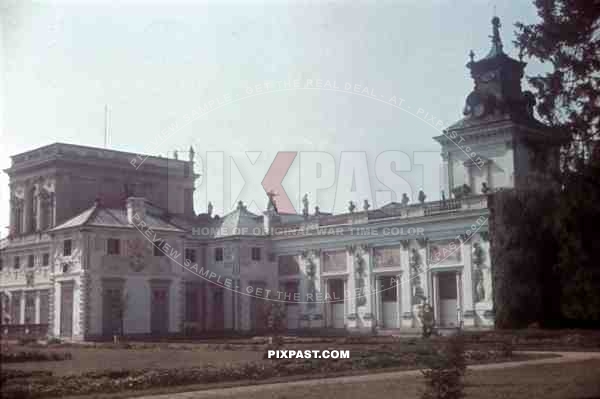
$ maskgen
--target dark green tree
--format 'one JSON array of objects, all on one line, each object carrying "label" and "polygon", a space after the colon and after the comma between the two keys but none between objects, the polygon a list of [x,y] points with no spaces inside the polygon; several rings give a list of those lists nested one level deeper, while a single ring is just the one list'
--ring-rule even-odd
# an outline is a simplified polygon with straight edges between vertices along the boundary
[{"label": "dark green tree", "polygon": [[522,55],[536,59],[551,66],[550,72],[527,78],[533,87],[538,101],[536,109],[540,117],[552,126],[570,134],[571,142],[565,152],[564,160],[571,164],[575,158],[588,159],[600,133],[600,0],[533,0],[540,20],[533,24],[517,23],[517,38],[515,43],[520,49]]},{"label": "dark green tree", "polygon": [[560,290],[554,274],[553,266],[556,262],[558,245],[555,239],[553,227],[553,217],[558,201],[556,190],[544,189],[543,185],[532,182],[525,189],[501,191],[493,195],[490,205],[490,228],[492,247],[492,256],[494,260],[493,277],[495,316],[496,326],[502,328],[515,328],[524,327],[535,322],[539,322],[546,326],[557,317],[560,299]]},{"label": "dark green tree", "polygon": [[576,170],[569,171],[555,216],[555,236],[559,244],[558,251],[558,259],[554,269],[560,283],[562,316],[566,319],[581,325],[598,325],[600,321],[600,262],[597,249],[600,248],[600,230],[597,225],[600,221],[600,157],[594,156],[591,160]]},{"label": "dark green tree", "polygon": [[517,45],[523,55],[550,65],[550,71],[528,78],[537,98],[536,111],[543,121],[556,129],[557,134],[567,132],[570,140],[563,150],[562,167],[556,179],[556,184],[546,181],[545,186],[531,185],[528,189],[494,196],[492,215],[494,219],[492,232],[493,246],[497,268],[494,278],[496,320],[499,326],[513,327],[534,321],[547,325],[568,322],[572,324],[600,324],[600,263],[595,249],[600,245],[600,230],[596,227],[600,219],[600,46],[600,0],[536,0],[532,3],[537,9],[540,20],[533,24],[517,24]]}]

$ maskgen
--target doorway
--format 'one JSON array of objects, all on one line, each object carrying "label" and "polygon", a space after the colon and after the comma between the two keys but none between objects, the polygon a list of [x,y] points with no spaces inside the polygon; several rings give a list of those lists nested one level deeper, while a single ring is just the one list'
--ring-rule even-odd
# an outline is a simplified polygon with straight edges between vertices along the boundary
[{"label": "doorway", "polygon": [[397,286],[396,288],[397,280],[396,276],[383,276],[379,278],[381,283],[379,288],[381,297],[382,307],[381,306],[382,314],[382,320],[383,328],[400,328],[399,320],[398,305]]},{"label": "doorway", "polygon": [[74,282],[70,281],[68,282],[61,282],[60,320],[60,337],[71,337],[73,333],[73,306],[74,286]]},{"label": "doorway", "polygon": [[329,304],[330,326],[334,328],[345,328],[345,304],[344,279],[332,279],[328,281],[328,292],[330,300]]},{"label": "doorway", "polygon": [[457,278],[455,272],[439,272],[437,275],[438,286],[439,310],[439,325],[442,327],[458,327],[458,307]]}]

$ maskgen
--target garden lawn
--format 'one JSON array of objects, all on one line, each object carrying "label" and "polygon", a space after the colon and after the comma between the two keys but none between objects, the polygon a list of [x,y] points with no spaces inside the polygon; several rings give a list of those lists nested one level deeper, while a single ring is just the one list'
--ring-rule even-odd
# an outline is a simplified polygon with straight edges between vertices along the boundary
[{"label": "garden lawn", "polygon": [[40,370],[52,371],[54,375],[73,375],[91,371],[116,370],[165,369],[173,369],[199,367],[208,364],[216,365],[261,360],[264,351],[238,350],[231,350],[215,351],[199,346],[193,350],[162,347],[150,349],[113,349],[91,348],[80,348],[74,346],[65,348],[47,349],[14,348],[16,350],[39,351],[44,352],[71,353],[72,360],[16,363],[6,363],[1,365],[4,370],[16,369],[25,371]]},{"label": "garden lawn", "polygon": [[[466,397],[481,399],[530,399],[534,398],[555,399],[600,399],[600,360],[590,360],[572,363],[523,366],[503,369],[467,371],[466,382]],[[220,393],[209,394],[207,392],[197,396],[203,399],[217,398],[274,399],[310,399],[339,398],[350,399],[385,398],[419,399],[424,386],[421,376],[406,376],[403,377],[380,381],[326,385],[307,384],[303,386],[297,386],[255,391],[250,390],[241,396],[239,392],[231,395]],[[193,394],[188,394],[190,398],[194,398]],[[103,399],[109,396],[102,396]]]}]

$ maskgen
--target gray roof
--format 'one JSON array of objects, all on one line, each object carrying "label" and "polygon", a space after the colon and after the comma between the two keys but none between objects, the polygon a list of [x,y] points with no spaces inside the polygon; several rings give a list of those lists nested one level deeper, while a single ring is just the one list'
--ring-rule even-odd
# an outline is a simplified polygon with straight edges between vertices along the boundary
[{"label": "gray roof", "polygon": [[218,228],[215,237],[221,237],[243,235],[258,235],[262,234],[263,221],[263,217],[250,212],[243,206],[238,206],[237,209],[224,216],[220,219]]},{"label": "gray roof", "polygon": [[[136,227],[129,223],[127,216],[127,210],[123,208],[106,208],[95,203],[92,207],[59,225],[50,230],[51,232],[69,228],[84,227],[127,228],[135,229]],[[167,220],[165,212],[160,209],[146,203],[146,212],[144,220],[148,229],[178,232],[183,232],[185,231]]]}]

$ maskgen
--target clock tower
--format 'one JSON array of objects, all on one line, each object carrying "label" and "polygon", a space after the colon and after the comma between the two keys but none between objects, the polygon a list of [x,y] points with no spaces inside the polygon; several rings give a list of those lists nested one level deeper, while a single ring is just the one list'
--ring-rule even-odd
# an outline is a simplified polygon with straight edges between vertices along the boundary
[{"label": "clock tower", "polygon": [[446,129],[443,135],[434,138],[442,145],[442,155],[444,162],[446,182],[444,190],[451,193],[460,193],[466,185],[471,193],[478,194],[501,188],[510,188],[525,184],[526,176],[535,171],[548,171],[558,166],[560,144],[564,143],[565,135],[557,133],[537,120],[534,114],[535,98],[531,92],[522,90],[521,84],[526,63],[512,58],[504,52],[500,34],[500,18],[494,17],[492,23],[491,48],[485,57],[477,60],[472,50],[469,55],[471,60],[466,64],[474,83],[473,90],[467,95],[463,111],[463,118]]},{"label": "clock tower", "polygon": [[467,65],[475,84],[474,90],[468,95],[463,113],[466,116],[480,117],[497,111],[504,112],[520,112],[526,114],[533,110],[534,98],[529,92],[523,93],[521,89],[521,82],[526,64],[521,61],[514,60],[504,53],[499,31],[501,21],[496,16],[492,20],[493,31],[492,40],[492,46],[488,54],[482,60],[474,61],[474,54],[471,50],[470,56],[471,60]]}]

